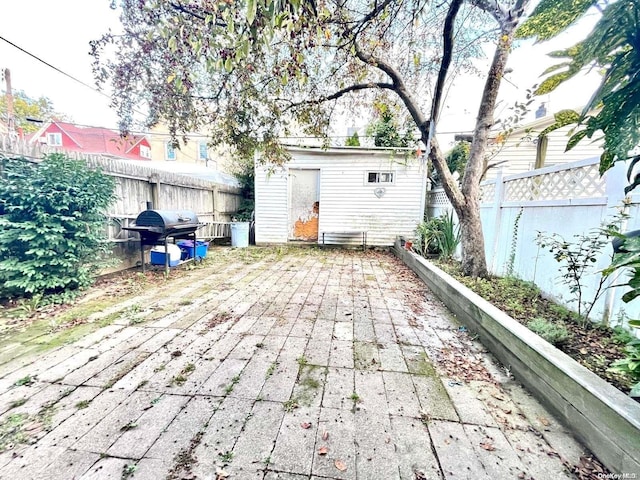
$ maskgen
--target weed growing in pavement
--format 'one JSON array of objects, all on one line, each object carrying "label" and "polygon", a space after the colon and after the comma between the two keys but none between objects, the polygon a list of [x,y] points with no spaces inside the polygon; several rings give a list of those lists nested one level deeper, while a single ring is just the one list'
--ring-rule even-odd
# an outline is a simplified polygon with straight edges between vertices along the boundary
[{"label": "weed growing in pavement", "polygon": [[89,407],[90,401],[88,400],[84,400],[77,402],[75,406],[78,409],[84,409]]},{"label": "weed growing in pavement", "polygon": [[232,392],[235,386],[239,381],[240,379],[240,375],[238,374],[231,379],[231,383],[225,387],[225,393],[228,394]]},{"label": "weed growing in pavement", "polygon": [[232,460],[234,455],[232,451],[226,451],[226,452],[218,454],[219,459],[222,464],[225,465],[229,464]]},{"label": "weed growing in pavement", "polygon": [[135,464],[125,464],[123,467],[122,476],[121,474],[121,479],[124,480],[128,479],[130,476],[134,474],[137,469],[137,465]]},{"label": "weed growing in pavement", "polygon": [[299,407],[298,400],[294,397],[283,403],[283,408],[286,412],[290,412]]},{"label": "weed growing in pavement", "polygon": [[275,371],[277,367],[277,362],[273,362],[266,371],[265,378],[269,378]]},{"label": "weed growing in pavement", "polygon": [[174,376],[171,383],[173,386],[174,384],[179,386],[183,385],[186,381],[187,379],[184,375],[180,374],[179,374],[175,376]]},{"label": "weed growing in pavement", "polygon": [[138,425],[137,422],[132,421],[124,425],[119,429],[122,431],[126,431],[131,430],[137,428]]},{"label": "weed growing in pavement", "polygon": [[35,380],[35,378],[29,375],[26,376],[18,380],[13,385],[17,387],[22,386],[29,386],[33,384]]}]

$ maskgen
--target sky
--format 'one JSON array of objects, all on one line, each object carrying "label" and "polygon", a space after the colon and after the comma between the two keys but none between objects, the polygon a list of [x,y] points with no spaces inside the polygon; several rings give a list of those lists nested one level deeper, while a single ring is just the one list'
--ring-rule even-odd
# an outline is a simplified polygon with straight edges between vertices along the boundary
[{"label": "sky", "polygon": [[[87,84],[94,85],[91,67],[92,58],[89,54],[89,41],[98,38],[110,28],[118,30],[118,12],[110,9],[110,0],[23,0],[19,2],[3,2],[3,12],[0,18],[0,36]],[[67,114],[78,124],[115,128],[118,118],[109,106],[109,99],[35,60],[16,48],[0,40],[0,69],[10,68],[13,90],[23,90],[32,98],[45,96],[51,99],[57,111]],[[553,61],[546,54],[551,51],[569,46],[585,36],[592,27],[596,16],[592,16],[575,28],[550,42],[534,45],[532,41],[520,42],[511,54],[507,67],[511,70],[502,85],[496,114],[508,115],[508,108],[516,101],[524,101],[527,89],[540,82],[539,76]],[[478,77],[464,77],[457,80],[443,107],[438,127],[442,147],[452,143],[454,132],[470,132],[473,128],[484,80]],[[553,94],[536,98],[528,119],[532,119],[539,104],[545,101],[549,113],[568,108],[579,108],[587,102],[598,83],[598,75],[593,72],[559,87]],[[482,71],[488,70],[488,60],[477,62]],[[362,127],[364,120],[360,119],[354,125]],[[347,132],[337,132],[341,136]]]}]

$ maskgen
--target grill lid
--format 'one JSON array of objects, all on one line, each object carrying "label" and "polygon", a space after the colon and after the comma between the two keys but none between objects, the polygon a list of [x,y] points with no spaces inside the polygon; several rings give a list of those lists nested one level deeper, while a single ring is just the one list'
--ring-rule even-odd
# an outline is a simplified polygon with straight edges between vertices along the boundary
[{"label": "grill lid", "polygon": [[152,230],[163,232],[171,229],[178,230],[192,228],[195,226],[200,226],[196,213],[188,210],[145,210],[138,215],[135,222],[135,227],[156,227]]}]

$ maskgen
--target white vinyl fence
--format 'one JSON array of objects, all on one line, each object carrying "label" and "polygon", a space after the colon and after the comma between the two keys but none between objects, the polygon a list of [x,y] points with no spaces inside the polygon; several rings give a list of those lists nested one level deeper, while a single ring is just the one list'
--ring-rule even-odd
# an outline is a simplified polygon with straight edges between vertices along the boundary
[{"label": "white vinyl fence", "polygon": [[[545,168],[506,177],[499,173],[496,179],[481,183],[481,213],[488,266],[493,275],[505,275],[513,258],[513,274],[521,279],[534,282],[550,297],[575,309],[574,296],[560,278],[559,265],[550,253],[536,245],[537,232],[562,235],[569,242],[575,241],[576,237],[598,228],[605,221],[611,218],[623,204],[626,181],[626,166],[618,165],[599,177],[599,158],[595,158],[558,166]],[[627,318],[640,318],[640,300],[626,304],[621,299],[625,287],[608,288],[596,305],[591,316],[593,320],[603,320],[612,324],[624,323]],[[426,212],[428,217],[437,216],[452,209],[443,189],[437,188],[427,192]],[[640,192],[628,196],[630,217],[622,231],[640,230]],[[594,273],[584,277],[586,299],[592,298],[601,274]],[[599,270],[609,265],[612,253],[611,246],[606,246],[596,265]],[[624,273],[619,279],[612,279],[614,284],[624,283]]]}]

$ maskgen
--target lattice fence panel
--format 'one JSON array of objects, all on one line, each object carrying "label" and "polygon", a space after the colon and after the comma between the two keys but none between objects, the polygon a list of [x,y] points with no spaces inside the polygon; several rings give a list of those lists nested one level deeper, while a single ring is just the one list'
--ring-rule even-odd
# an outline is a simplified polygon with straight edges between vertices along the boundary
[{"label": "lattice fence panel", "polygon": [[428,200],[428,206],[446,206],[451,205],[449,201],[444,190],[434,190],[429,193]]},{"label": "lattice fence panel", "polygon": [[601,179],[598,170],[598,163],[567,170],[543,174],[531,177],[521,178],[505,182],[505,196],[504,201],[509,202],[568,199],[573,198],[589,198],[606,196],[606,187],[604,179]]},{"label": "lattice fence panel", "polygon": [[491,203],[495,202],[496,184],[492,183],[481,185],[480,198],[480,203]]}]

